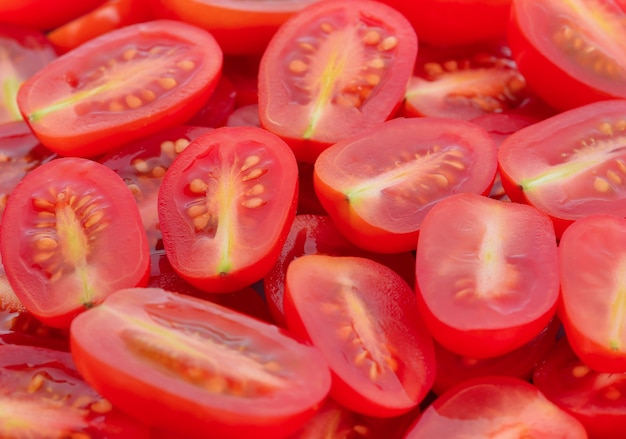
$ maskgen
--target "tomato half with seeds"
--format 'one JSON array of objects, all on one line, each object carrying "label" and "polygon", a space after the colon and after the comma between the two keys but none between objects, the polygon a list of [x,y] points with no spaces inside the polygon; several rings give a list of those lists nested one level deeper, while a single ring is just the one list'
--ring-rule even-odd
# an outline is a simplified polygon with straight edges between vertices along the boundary
[{"label": "tomato half with seeds", "polygon": [[530,0],[513,0],[510,24],[508,28],[508,40],[514,57],[529,86],[550,105],[560,110],[570,109],[593,102],[613,98],[626,98],[626,61],[623,54],[626,49],[626,6],[621,0],[615,1],[582,0],[572,1],[551,0],[542,2]]},{"label": "tomato half with seeds", "polygon": [[541,332],[555,315],[559,293],[559,278],[558,255],[555,235],[550,219],[532,206],[500,201],[474,194],[455,194],[440,202],[430,210],[424,219],[417,246],[416,263],[417,294],[420,311],[435,340],[448,349],[461,355],[478,358],[487,358],[505,354],[529,342]]},{"label": "tomato half with seeds", "polygon": [[503,141],[499,149],[498,158],[503,187],[511,200],[530,204],[551,216],[558,237],[573,222],[591,214],[609,214],[626,217],[626,154],[623,137],[626,132],[626,101],[617,99],[590,104],[558,114],[516,132]]},{"label": "tomato half with seeds", "polygon": [[18,94],[18,105],[24,118],[43,144],[60,155],[92,157],[115,149],[123,144],[166,128],[182,124],[192,117],[209,98],[219,79],[222,63],[222,53],[214,38],[206,31],[184,23],[166,20],[159,20],[132,25],[109,32],[86,43],[51,62],[24,83]]},{"label": "tomato half with seeds", "polygon": [[138,210],[132,195],[120,177],[105,166],[87,159],[77,158],[60,158],[44,164],[29,172],[14,189],[7,203],[0,228],[0,251],[9,283],[26,309],[46,324],[56,327],[68,327],[72,318],[86,309],[97,305],[108,295],[118,289],[146,284],[149,276],[149,253],[147,239]]},{"label": "tomato half with seeds", "polygon": [[299,342],[287,333],[274,326],[207,301],[152,288],[135,288],[117,291],[101,305],[78,316],[71,325],[71,347],[77,368],[90,384],[117,407],[155,427],[171,431],[174,437],[206,438],[209,431],[212,438],[220,439],[259,438],[268,439],[285,437],[299,428],[313,415],[328,393],[331,379],[328,367],[319,352],[314,348]]},{"label": "tomato half with seeds", "polygon": [[435,362],[432,340],[419,315],[412,288],[396,273],[380,263],[360,257],[308,254],[293,260],[288,266],[286,275],[284,309],[287,329],[310,341],[325,357],[334,376],[330,395],[345,407],[363,414],[380,417],[392,417],[408,412],[417,406],[427,394],[434,380]]},{"label": "tomato half with seeds", "polygon": [[273,134],[257,127],[222,127],[210,131],[195,139],[174,161],[165,175],[158,194],[158,213],[164,248],[174,270],[189,283],[207,292],[232,292],[261,280],[275,262],[295,216],[298,186],[298,168],[294,155],[285,142]]},{"label": "tomato half with seeds", "polygon": [[148,426],[116,409],[84,381],[77,370],[70,354],[39,347],[2,345],[0,349],[0,436],[4,438],[24,438],[28,437],[51,438],[61,438],[104,437],[112,439],[146,439],[150,438]]},{"label": "tomato half with seeds", "polygon": [[391,116],[400,104],[413,69],[417,52],[417,40],[414,29],[401,14],[389,6],[373,1],[348,1],[318,2],[302,10],[283,25],[269,44],[261,61],[259,73],[259,112],[261,123],[265,128],[287,140],[300,161],[313,162],[323,149],[342,138],[364,130],[375,123],[384,121]]},{"label": "tomato half with seeds", "polygon": [[342,140],[323,151],[315,162],[314,186],[320,201],[339,229],[348,239],[361,248],[372,251],[390,253],[415,250],[420,227],[426,213],[439,201],[455,193],[466,192],[485,194],[489,192],[496,173],[496,146],[488,133],[477,125],[465,121],[432,117],[428,118],[397,118],[378,125],[365,132]]},{"label": "tomato half with seeds", "polygon": [[559,312],[572,347],[581,360],[597,371],[619,373],[626,371],[626,334],[624,330],[624,323],[626,312],[626,293],[623,276],[626,259],[626,219],[610,215],[591,215],[575,222],[564,233],[560,242],[559,251],[561,282],[561,304]]}]

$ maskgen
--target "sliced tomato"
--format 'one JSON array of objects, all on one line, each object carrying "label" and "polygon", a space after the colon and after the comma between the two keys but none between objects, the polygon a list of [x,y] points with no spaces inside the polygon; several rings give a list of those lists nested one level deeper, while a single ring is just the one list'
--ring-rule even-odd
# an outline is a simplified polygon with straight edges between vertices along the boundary
[{"label": "sliced tomato", "polygon": [[452,352],[435,342],[436,363],[437,367],[435,380],[432,391],[439,395],[469,379],[490,376],[505,376],[516,377],[527,381],[531,379],[537,366],[543,362],[553,348],[557,340],[557,336],[561,327],[561,322],[555,317],[550,324],[528,343],[504,355],[490,358],[481,359],[459,355]]},{"label": "sliced tomato", "polygon": [[119,290],[100,306],[78,316],[71,325],[71,346],[77,368],[89,383],[117,407],[155,427],[159,427],[185,438],[206,438],[209,431],[212,438],[281,438],[297,430],[312,416],[329,391],[331,378],[328,367],[316,349],[301,343],[276,327],[207,301],[152,288]]},{"label": "sliced tomato", "polygon": [[499,201],[474,194],[456,194],[440,202],[430,210],[424,219],[417,248],[416,260],[417,296],[421,312],[435,340],[451,351],[468,357],[487,358],[505,354],[529,342],[546,327],[555,314],[559,292],[559,271],[555,233],[548,217],[530,206]]},{"label": "sliced tomato", "polygon": [[626,264],[626,220],[620,217],[605,215],[592,215],[575,222],[566,230],[562,237],[559,248],[561,283],[561,298],[560,315],[572,347],[582,361],[598,371],[620,373],[626,371],[626,335],[624,331],[624,324],[626,312],[626,291],[624,287],[623,268]]},{"label": "sliced tomato", "polygon": [[152,0],[152,9],[157,17],[181,20],[205,29],[211,32],[215,37],[226,54],[259,54],[263,52],[272,37],[283,23],[294,14],[309,5],[320,0],[261,1],[255,0]]},{"label": "sliced tomato", "polygon": [[195,140],[177,157],[164,177],[158,196],[159,207],[158,216],[165,250],[173,268],[182,277],[196,287],[209,292],[224,292],[235,291],[262,279],[277,259],[294,217],[297,204],[298,168],[293,154],[285,142],[278,137],[260,128],[252,127],[223,127],[208,132]]},{"label": "sliced tomato", "polygon": [[415,258],[411,252],[388,254],[369,252],[356,247],[341,234],[329,216],[313,214],[298,214],[295,218],[277,261],[263,280],[264,293],[270,311],[276,323],[285,327],[284,309],[283,305],[286,273],[289,265],[294,259],[307,254],[323,254],[337,256],[356,256],[368,258],[383,264],[397,272],[409,285],[413,286],[415,282]]},{"label": "sliced tomato", "polygon": [[513,201],[529,203],[550,216],[553,220],[558,238],[573,221],[592,214],[612,214],[626,218],[626,196],[624,190],[626,178],[626,151],[623,147],[623,137],[626,130],[626,100],[612,100],[591,104],[561,113],[522,129],[505,139],[500,147],[498,157],[500,173],[505,191]]},{"label": "sliced tomato", "polygon": [[65,53],[94,38],[116,29],[133,24],[148,21],[152,16],[148,7],[147,0],[107,0],[97,7],[89,10],[84,14],[53,29],[47,35],[48,39],[54,46],[58,53]]},{"label": "sliced tomato", "polygon": [[350,137],[338,142],[323,152],[315,162],[314,179],[315,189],[322,204],[342,233],[356,245],[367,250],[389,253],[415,250],[418,235],[424,216],[439,201],[457,192],[488,193],[494,180],[496,171],[496,146],[486,131],[472,123],[451,119],[429,118],[397,118],[371,128],[368,132]]},{"label": "sliced tomato", "polygon": [[626,5],[620,1],[579,0],[575,1],[550,0],[539,2],[532,0],[513,0],[511,18],[508,28],[508,40],[518,67],[532,89],[549,104],[560,110],[570,109],[593,102],[613,98],[626,98],[626,61],[623,56],[626,45]]},{"label": "sliced tomato", "polygon": [[405,439],[423,439],[436,438],[459,439],[509,438],[541,437],[549,438],[586,439],[588,435],[581,423],[549,400],[534,386],[517,378],[505,377],[486,377],[466,381],[462,384],[448,391],[427,408],[405,435]]},{"label": "sliced tomato", "polygon": [[412,289],[396,272],[381,264],[362,257],[315,255],[300,256],[289,264],[286,275],[284,309],[288,330],[311,341],[312,345],[318,348],[328,363],[333,375],[333,381],[330,393],[333,398],[344,406],[357,412],[379,417],[392,417],[412,410],[424,399],[434,381],[435,361],[432,340],[420,318]]},{"label": "sliced tomato", "polygon": [[287,140],[300,161],[313,162],[322,150],[344,137],[363,131],[375,123],[384,121],[392,115],[401,102],[416,59],[417,43],[415,32],[405,18],[395,10],[379,2],[342,0],[318,2],[302,10],[281,27],[264,52],[259,71],[259,111],[261,123],[265,128]]},{"label": "sliced tomato", "polygon": [[3,131],[7,129],[7,125],[23,120],[17,102],[17,96],[19,88],[24,81],[57,57],[54,49],[43,33],[31,29],[4,24],[0,24],[0,88],[2,92],[0,102],[0,136],[4,136]]},{"label": "sliced tomato", "polygon": [[188,125],[215,128],[225,126],[228,119],[235,108],[237,96],[237,91],[234,83],[226,76],[222,75],[214,91],[199,111],[188,121]]},{"label": "sliced tomato", "polygon": [[0,227],[0,251],[9,283],[26,309],[45,323],[55,327],[67,327],[74,316],[88,308],[98,305],[106,296],[118,289],[146,284],[149,273],[149,253],[146,233],[142,225],[141,218],[132,195],[120,177],[104,165],[82,158],[60,158],[44,164],[29,172],[18,184],[9,197]]},{"label": "sliced tomato", "polygon": [[78,372],[69,353],[29,346],[0,345],[0,436],[4,438],[53,438],[107,437],[111,439],[149,439],[149,427],[115,408],[84,381]]},{"label": "sliced tomato", "polygon": [[45,0],[3,0],[0,4],[0,23],[5,23],[43,30],[50,30],[63,24],[97,7],[107,0],[85,0],[81,1],[69,0],[63,0],[52,2]]},{"label": "sliced tomato", "polygon": [[579,359],[569,345],[567,338],[562,338],[550,354],[536,370],[533,376],[533,382],[545,396],[562,409],[578,419],[586,427],[590,438],[615,439],[621,438],[626,427],[626,376],[623,372],[617,373],[604,373],[595,371],[585,363]]},{"label": "sliced tomato", "polygon": [[18,104],[24,118],[44,145],[61,155],[92,157],[115,149],[123,144],[185,122],[199,110],[214,90],[220,75],[222,62],[221,50],[212,36],[205,31],[181,22],[162,20],[136,24],[109,32],[86,43],[50,63],[25,82],[18,93]]}]

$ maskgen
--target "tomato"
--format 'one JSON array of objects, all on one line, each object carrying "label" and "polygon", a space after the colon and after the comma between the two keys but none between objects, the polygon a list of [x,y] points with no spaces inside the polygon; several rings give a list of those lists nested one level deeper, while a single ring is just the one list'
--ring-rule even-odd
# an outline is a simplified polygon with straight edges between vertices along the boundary
[{"label": "tomato", "polygon": [[174,270],[189,283],[207,292],[224,292],[235,291],[262,279],[276,261],[294,217],[297,204],[297,184],[298,170],[296,160],[286,143],[276,136],[262,129],[253,127],[223,127],[211,131],[197,138],[179,155],[165,175],[158,195],[160,227],[167,256]]},{"label": "tomato", "polygon": [[94,38],[116,29],[133,24],[148,21],[151,17],[145,0],[108,0],[95,8],[89,10],[83,15],[79,16],[68,22],[59,26],[47,34],[48,39],[54,46],[58,53],[65,53]]},{"label": "tomato", "polygon": [[553,220],[558,238],[573,221],[592,214],[611,214],[626,217],[626,200],[622,189],[626,175],[626,152],[622,147],[622,137],[626,128],[626,100],[612,100],[591,104],[561,113],[518,131],[507,138],[500,146],[498,157],[500,173],[505,191],[513,201],[529,203],[550,216]]},{"label": "tomato", "polygon": [[258,75],[261,56],[259,55],[233,56],[225,55],[223,63],[223,74],[229,78],[235,86],[236,90],[236,98],[235,107],[237,108],[248,105],[258,104]]},{"label": "tomato", "polygon": [[248,126],[261,127],[258,112],[258,104],[249,104],[237,108],[229,115],[225,124],[227,126]]},{"label": "tomato", "polygon": [[537,388],[528,383],[517,378],[505,377],[486,377],[466,381],[450,390],[440,397],[424,411],[422,415],[406,434],[405,439],[445,438],[450,439],[516,438],[552,438],[587,439],[587,434],[580,422],[548,400]]},{"label": "tomato", "polygon": [[401,14],[384,4],[372,1],[344,1],[318,2],[302,10],[281,27],[267,47],[260,64],[259,77],[259,115],[263,127],[287,140],[299,161],[313,162],[322,150],[346,136],[361,132],[378,122],[382,122],[392,115],[401,102],[416,59],[417,39],[411,26]]},{"label": "tomato", "polygon": [[559,248],[561,284],[561,298],[560,315],[572,347],[581,359],[591,367],[601,372],[611,372],[618,373],[626,371],[626,335],[623,330],[624,320],[622,313],[626,312],[626,294],[622,281],[623,265],[626,260],[626,220],[612,215],[592,215],[577,221],[566,230],[562,237]]},{"label": "tomato", "polygon": [[327,395],[330,385],[330,375],[326,364],[317,350],[296,340],[276,327],[206,301],[153,288],[120,290],[112,295],[101,305],[78,316],[71,325],[71,347],[77,368],[89,383],[117,407],[153,426],[168,430],[185,438],[205,438],[209,431],[212,438],[278,438],[286,436],[302,426]]},{"label": "tomato", "polygon": [[154,133],[162,129],[183,123],[201,108],[213,91],[220,75],[222,60],[221,50],[212,36],[205,31],[180,22],[161,20],[127,26],[93,39],[53,61],[25,82],[18,92],[18,105],[25,119],[43,144],[61,155],[91,157],[113,150],[123,144]]},{"label": "tomato", "polygon": [[596,372],[578,358],[569,345],[567,339],[563,338],[558,343],[556,347],[536,370],[533,377],[533,382],[545,396],[562,409],[578,419],[586,428],[591,438],[614,439],[622,438],[626,422],[626,376],[623,372],[617,373],[606,373]]},{"label": "tomato", "polygon": [[356,256],[368,258],[383,264],[394,270],[411,286],[415,284],[415,259],[411,252],[392,254],[384,254],[365,251],[355,246],[340,233],[333,222],[327,215],[311,214],[298,214],[295,218],[277,261],[263,280],[264,293],[269,309],[276,323],[285,327],[284,310],[283,305],[286,273],[289,265],[294,259],[307,254],[322,254],[338,256]]},{"label": "tomato", "polygon": [[284,309],[288,329],[311,342],[325,357],[333,374],[333,380],[330,395],[344,406],[357,412],[379,417],[390,417],[405,413],[416,407],[427,394],[434,380],[435,362],[432,340],[420,318],[412,289],[399,275],[384,265],[362,257],[317,255],[313,254],[299,257],[289,264],[286,275]]},{"label": "tomato", "polygon": [[19,88],[24,81],[57,57],[53,48],[43,33],[22,27],[0,24],[0,87],[2,91],[0,102],[0,136],[4,135],[3,131],[13,123],[22,121],[23,119],[17,104],[17,96]]},{"label": "tomato", "polygon": [[451,351],[468,357],[487,358],[505,354],[529,342],[546,327],[555,314],[559,292],[559,273],[557,248],[554,230],[548,217],[531,206],[498,201],[487,197],[473,194],[456,194],[434,206],[424,218],[417,247],[416,270],[418,304],[427,325],[435,340]]},{"label": "tomato", "polygon": [[67,438],[98,437],[116,439],[140,439],[149,437],[149,429],[143,424],[114,408],[111,403],[98,394],[85,382],[77,371],[69,353],[28,346],[15,346],[1,345],[0,353],[0,436],[4,438],[36,437],[41,438]]},{"label": "tomato", "polygon": [[438,50],[436,56],[423,56],[421,47],[416,72],[411,79],[405,94],[404,111],[406,116],[424,116],[447,117],[469,120],[485,114],[507,112],[521,107],[529,98],[524,77],[520,73],[513,61],[502,47],[477,47],[459,52]]},{"label": "tomato", "polygon": [[38,29],[39,30],[49,30],[61,25],[89,11],[103,3],[106,0],[85,0],[81,1],[69,0],[64,0],[52,2],[45,0],[3,0],[0,4],[0,22]]},{"label": "tomato", "polygon": [[187,123],[191,125],[214,128],[225,126],[230,114],[235,110],[237,90],[233,82],[226,76],[222,75],[214,91],[204,105]]},{"label": "tomato", "polygon": [[318,0],[262,1],[251,0],[152,0],[152,8],[157,17],[176,19],[201,27],[211,32],[215,37],[226,54],[247,54],[262,53],[272,37],[283,23],[295,13]]},{"label": "tomato", "polygon": [[435,380],[432,391],[439,395],[469,379],[495,375],[516,377],[527,381],[531,379],[535,369],[546,357],[554,347],[561,324],[556,317],[550,324],[528,343],[502,356],[481,359],[459,355],[452,352],[435,342],[436,363],[437,367]]},{"label": "tomato", "polygon": [[394,7],[408,18],[418,34],[420,41],[437,46],[466,46],[477,43],[502,38],[506,33],[512,0],[420,0],[416,1],[396,0],[381,0],[387,4]]},{"label": "tomato", "polygon": [[88,308],[98,305],[106,296],[118,289],[146,284],[149,272],[149,255],[147,239],[134,199],[121,178],[103,165],[82,158],[60,158],[44,164],[29,172],[14,189],[7,203],[0,227],[0,251],[9,283],[24,306],[41,321],[55,327],[67,327],[74,316]]},{"label": "tomato", "polygon": [[343,234],[357,246],[372,251],[390,253],[414,250],[424,216],[439,201],[457,192],[488,193],[495,177],[497,152],[493,141],[483,129],[469,122],[451,119],[429,118],[397,119],[376,126],[364,133],[350,137],[338,142],[323,152],[315,162],[314,179],[315,189],[322,204]]},{"label": "tomato", "polygon": [[582,0],[574,1],[553,1],[537,2],[533,0],[513,0],[511,20],[508,29],[508,40],[515,59],[521,72],[527,80],[529,86],[550,105],[562,111],[593,102],[610,98],[626,98],[626,63],[623,56],[626,33],[626,6],[621,0],[615,1]]}]

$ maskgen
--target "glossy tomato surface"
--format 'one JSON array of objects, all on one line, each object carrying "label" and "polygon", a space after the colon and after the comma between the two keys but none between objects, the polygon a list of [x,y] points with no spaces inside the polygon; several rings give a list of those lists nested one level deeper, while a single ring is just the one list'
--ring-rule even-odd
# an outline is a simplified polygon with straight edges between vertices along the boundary
[{"label": "glossy tomato surface", "polygon": [[75,315],[100,303],[107,295],[121,288],[145,285],[149,274],[149,254],[146,233],[132,195],[120,177],[105,166],[86,159],[76,158],[60,158],[44,164],[29,172],[14,189],[9,197],[0,227],[0,252],[9,283],[24,306],[39,319],[52,326],[67,327]]},{"label": "glossy tomato surface", "polygon": [[297,163],[287,144],[275,135],[256,127],[224,127],[209,131],[196,139],[178,156],[165,175],[158,195],[160,227],[167,256],[176,272],[193,285],[209,292],[222,292],[235,291],[262,279],[275,262],[293,221],[297,204]]},{"label": "glossy tomato surface", "polygon": [[592,214],[611,214],[624,217],[626,213],[626,199],[623,188],[626,177],[626,152],[623,147],[622,137],[626,131],[626,100],[610,100],[587,105],[561,113],[522,129],[505,139],[499,149],[498,158],[500,174],[505,191],[513,201],[529,203],[549,215],[553,220],[558,237],[574,221]]},{"label": "glossy tomato surface", "polygon": [[75,318],[71,328],[72,352],[78,369],[88,382],[116,406],[149,424],[185,438],[205,438],[209,430],[213,438],[280,438],[292,433],[312,416],[329,391],[330,375],[327,365],[317,350],[296,340],[276,327],[212,303],[158,289],[121,289],[101,305]]},{"label": "glossy tomato surface", "polygon": [[81,1],[69,0],[64,0],[52,2],[45,0],[3,0],[0,4],[0,22],[17,25],[44,31],[52,29],[65,23],[93,9],[107,0],[85,0]]},{"label": "glossy tomato surface", "polygon": [[95,38],[50,63],[24,83],[18,94],[18,104],[24,118],[44,145],[61,155],[91,157],[110,151],[130,141],[185,122],[199,110],[214,90],[220,75],[222,63],[222,52],[212,36],[205,31],[181,22],[161,20],[127,26]]},{"label": "glossy tomato surface", "polygon": [[356,245],[367,250],[389,253],[415,250],[422,221],[429,210],[440,201],[457,192],[488,193],[494,180],[496,171],[496,146],[486,131],[472,123],[446,118],[396,118],[336,143],[323,152],[315,162],[314,183],[319,199],[341,232]]},{"label": "glossy tomato surface", "polygon": [[417,247],[416,261],[417,297],[421,312],[434,338],[446,348],[461,355],[478,358],[487,358],[505,354],[529,342],[545,328],[555,314],[559,295],[559,267],[555,234],[550,219],[531,206],[500,201],[474,194],[455,194],[435,205],[424,218]]},{"label": "glossy tomato surface", "polygon": [[360,132],[390,117],[401,102],[407,82],[412,72],[417,52],[417,42],[414,30],[401,14],[384,4],[372,1],[344,1],[320,1],[302,10],[281,27],[264,52],[259,71],[259,113],[262,126],[287,140],[300,161],[313,162],[323,149],[346,136]]}]

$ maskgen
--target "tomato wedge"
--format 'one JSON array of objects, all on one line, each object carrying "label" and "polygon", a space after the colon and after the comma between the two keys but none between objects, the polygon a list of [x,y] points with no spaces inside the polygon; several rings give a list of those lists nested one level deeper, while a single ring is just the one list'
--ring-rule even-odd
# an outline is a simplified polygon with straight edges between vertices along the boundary
[{"label": "tomato wedge", "polygon": [[383,121],[390,117],[400,104],[413,69],[417,52],[416,32],[401,14],[389,6],[373,1],[319,1],[302,10],[283,25],[272,39],[264,53],[259,69],[259,112],[261,123],[265,128],[287,140],[300,161],[313,162],[322,150],[338,140],[366,129],[375,123]]},{"label": "tomato wedge", "polygon": [[71,347],[77,368],[89,383],[117,407],[153,426],[170,431],[177,437],[192,438],[207,438],[207,432],[215,439],[274,438],[284,437],[298,429],[313,415],[328,393],[331,380],[328,367],[316,348],[301,343],[274,326],[207,301],[152,288],[140,289],[119,290],[101,305],[77,317],[71,325]]},{"label": "tomato wedge", "polygon": [[429,210],[438,202],[454,193],[465,192],[480,194],[488,193],[494,180],[496,171],[496,146],[488,133],[477,125],[464,120],[434,118],[397,118],[378,125],[365,132],[345,139],[331,146],[320,155],[315,164],[314,185],[320,201],[341,232],[356,245],[370,251],[392,253],[415,250],[422,221]]},{"label": "tomato wedge", "polygon": [[176,21],[160,20],[128,26],[97,37],[51,62],[24,83],[18,94],[18,105],[26,121],[43,144],[61,155],[92,157],[112,150],[127,142],[185,122],[199,110],[214,90],[220,75],[222,63],[222,52],[212,36],[204,30]]},{"label": "tomato wedge", "polygon": [[149,252],[147,239],[140,215],[132,195],[120,177],[105,166],[87,159],[67,157],[50,161],[29,172],[18,184],[9,197],[0,227],[0,252],[9,283],[26,309],[45,323],[57,327],[67,327],[74,316],[88,308],[98,305],[106,296],[118,289],[146,284],[149,273]]},{"label": "tomato wedge", "polygon": [[333,398],[347,408],[371,416],[390,417],[405,413],[416,407],[427,394],[434,380],[435,358],[431,337],[421,320],[415,302],[415,295],[409,285],[391,269],[377,262],[361,257],[317,255],[303,255],[290,263],[286,274],[284,309],[288,329],[311,342],[324,356],[333,374],[333,381],[330,393]]},{"label": "tomato wedge", "polygon": [[175,160],[165,175],[158,194],[158,213],[164,248],[174,270],[192,285],[209,292],[228,292],[235,291],[262,279],[276,261],[294,218],[297,204],[298,168],[293,154],[285,142],[275,135],[257,127],[222,127],[208,132],[195,139]]},{"label": "tomato wedge", "polygon": [[440,202],[429,211],[423,222],[416,253],[416,274],[419,305],[423,316],[434,338],[446,348],[461,355],[478,358],[487,358],[505,354],[529,342],[546,327],[555,314],[559,295],[559,278],[558,255],[555,234],[549,218],[531,206],[500,201],[473,194],[455,194]]}]

